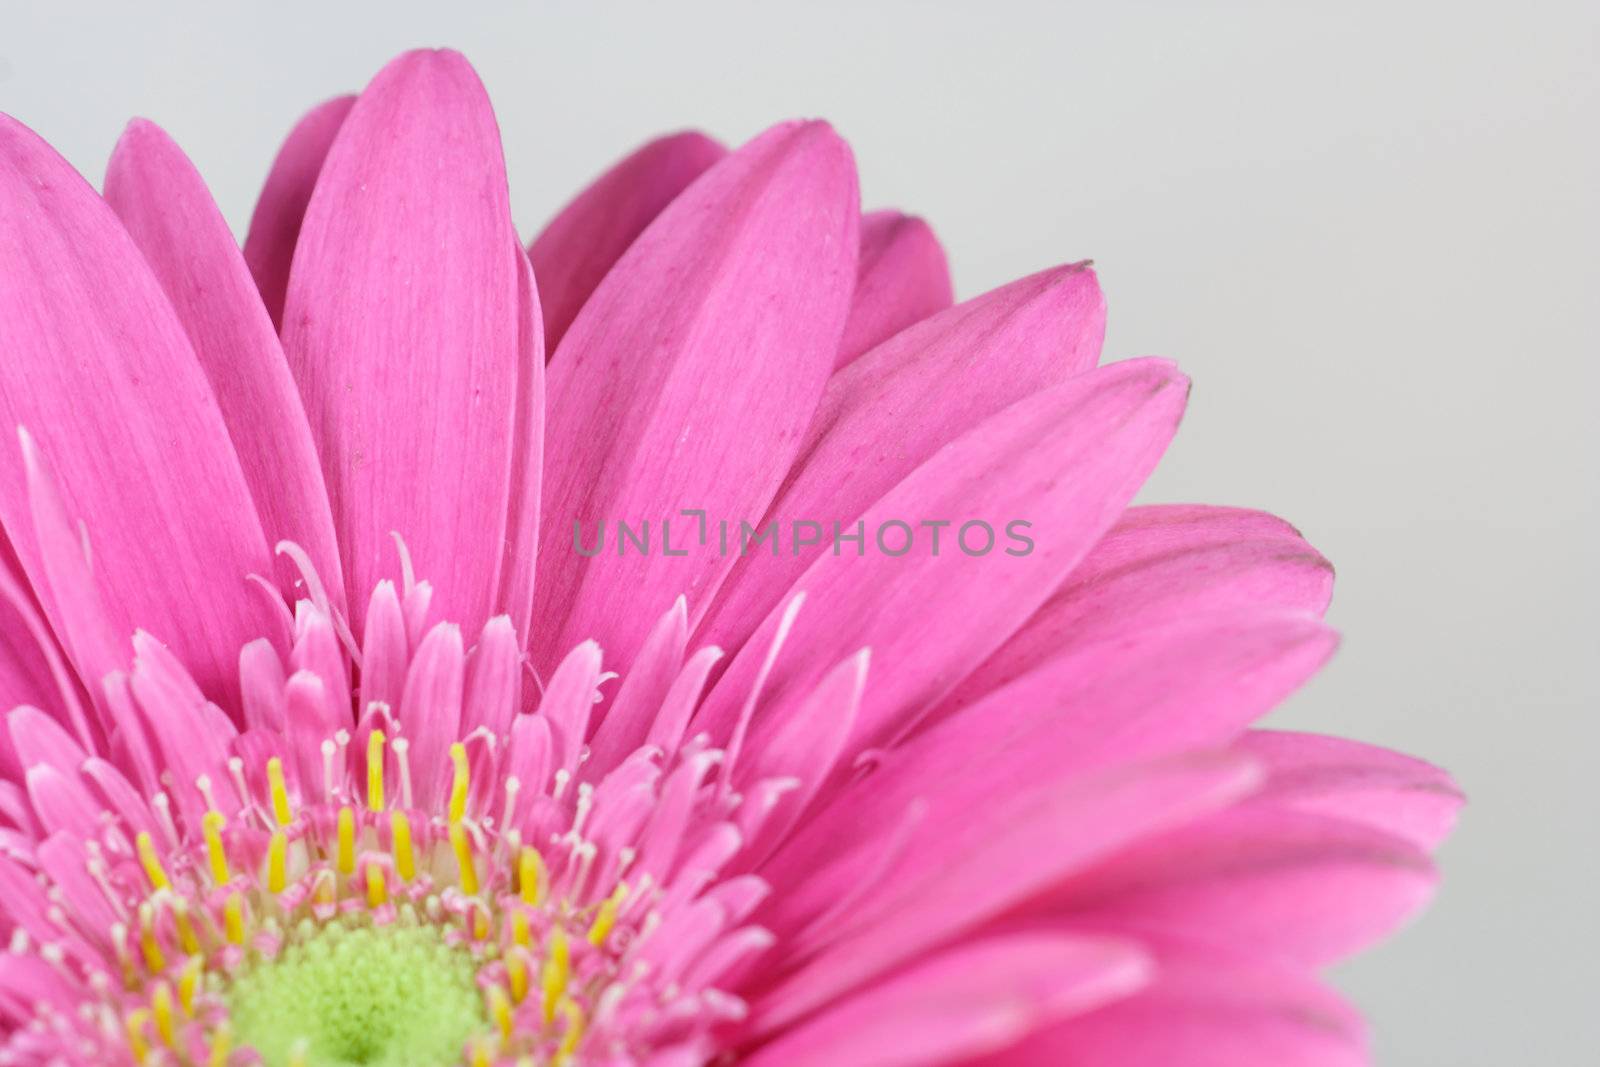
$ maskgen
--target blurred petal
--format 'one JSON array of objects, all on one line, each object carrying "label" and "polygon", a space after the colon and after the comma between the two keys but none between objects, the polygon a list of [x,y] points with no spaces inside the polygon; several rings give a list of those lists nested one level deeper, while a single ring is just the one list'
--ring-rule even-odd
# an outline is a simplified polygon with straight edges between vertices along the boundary
[{"label": "blurred petal", "polygon": [[1319,983],[1295,971],[1256,963],[1236,954],[1191,950],[1161,956],[1152,986],[1134,996],[1033,1035],[1005,1053],[973,1062],[975,1067],[1039,1067],[1046,1063],[1076,1067],[1369,1067],[1364,1026],[1352,1007]]},{"label": "blurred petal", "polygon": [[699,176],[728,153],[723,146],[700,132],[688,131],[654,139],[615,164],[565,206],[528,247],[543,308],[547,353],[552,355],[577,314],[604,277],[650,223]]},{"label": "blurred petal", "polygon": [[967,1062],[969,1057],[1009,1046],[1035,1029],[1094,1008],[1132,992],[1148,979],[1148,963],[1135,946],[1106,939],[1091,939],[1059,933],[1029,931],[995,935],[943,950],[864,990],[854,993],[782,1034],[740,1062],[750,1067],[920,1067]]},{"label": "blurred petal", "polygon": [[519,383],[518,249],[511,227],[499,134],[482,85],[460,54],[442,51],[407,53],[381,71],[351,109],[330,150],[305,215],[287,295],[283,337],[322,459],[353,611],[364,611],[366,595],[394,566],[392,530],[403,536],[421,575],[443,578],[435,590],[437,611],[475,634],[493,611],[504,553]]},{"label": "blurred petal", "polygon": [[885,754],[875,772],[837,791],[761,871],[775,884],[789,886],[769,920],[779,933],[812,922],[844,885],[876,883],[887,831],[863,837],[859,826],[894,827],[918,812],[917,863],[928,848],[937,856],[946,846],[936,829],[951,821],[998,819],[998,797],[1054,789],[1085,774],[1113,774],[1130,763],[1227,743],[1247,723],[1267,711],[1323,661],[1330,641],[1319,622],[1256,616],[1219,623],[1200,620],[1141,645],[1093,649],[1093,654],[1055,661]]},{"label": "blurred petal", "polygon": [[1030,917],[1047,915],[1070,921],[1075,927],[1101,930],[1145,941],[1179,940],[1248,947],[1254,956],[1313,969],[1333,963],[1379,940],[1412,915],[1431,897],[1438,876],[1426,854],[1408,841],[1344,820],[1249,803],[1138,844],[1092,872],[1076,876],[1019,910]]},{"label": "blurred petal", "polygon": [[930,226],[922,219],[885,209],[862,216],[861,249],[855,292],[835,366],[842,367],[907,327],[951,306],[954,297],[945,254]]},{"label": "blurred petal", "polygon": [[[547,474],[536,617],[541,670],[580,640],[598,638],[612,667],[625,673],[659,613],[684,594],[692,616],[734,560],[706,548],[686,550],[696,525],[681,509],[702,509],[712,522],[761,515],[790,465],[830,370],[853,279],[858,208],[855,171],[848,147],[823,123],[776,126],[718,164],[661,214],[607,275],[565,338],[550,373]],[[601,547],[599,557],[585,560],[577,551],[577,531],[595,531],[603,521],[602,536],[620,521],[645,531],[655,550],[648,554]],[[664,555],[665,522],[674,523],[673,556]]]},{"label": "blurred petal", "polygon": [[1333,567],[1288,524],[1263,512],[1198,505],[1161,505],[1130,508],[1029,621],[952,693],[930,720],[938,719],[1050,659],[1116,635],[1172,621],[1243,609],[1278,610],[1322,617],[1332,592]]},{"label": "blurred petal", "polygon": [[1421,760],[1375,746],[1340,738],[1272,730],[1252,730],[1244,736],[1237,747],[1262,761],[1269,775],[1256,803],[1324,814],[1369,825],[1431,850],[1447,836],[1465,797],[1447,772]]},{"label": "blurred petal", "polygon": [[837,902],[856,882],[823,863],[808,873],[781,859],[762,873],[787,888],[756,919],[779,935],[785,952],[806,962],[753,999],[751,1026],[754,1033],[770,1033],[900,962],[1005,911],[1052,884],[1147,835],[1169,829],[1239,798],[1259,781],[1258,769],[1246,759],[1209,753],[1086,777],[1036,776],[1024,779],[1007,774],[1004,764],[990,764],[1005,788],[992,788],[986,803],[955,805],[936,793],[904,854],[874,881],[871,892],[833,919],[815,906]]},{"label": "blurred petal", "polygon": [[[167,295],[210,382],[269,542],[291,540],[307,551],[337,608],[344,609],[344,590],[326,487],[301,400],[277,337],[228,227],[195,168],[168,136],[152,123],[136,119],[125,131],[112,156],[105,181],[105,198],[123,221]],[[279,561],[278,574],[287,600],[301,595],[298,571],[287,558]]]},{"label": "blurred petal", "polygon": [[242,253],[275,328],[280,327],[293,257],[307,207],[329,149],[356,99],[352,94],[331,99],[308,112],[290,132],[273,163],[253,212]]}]

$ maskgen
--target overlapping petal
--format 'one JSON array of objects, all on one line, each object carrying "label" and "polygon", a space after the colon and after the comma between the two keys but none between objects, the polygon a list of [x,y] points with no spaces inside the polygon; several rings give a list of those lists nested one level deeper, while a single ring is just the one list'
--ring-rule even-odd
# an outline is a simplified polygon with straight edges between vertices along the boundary
[{"label": "overlapping petal", "polygon": [[[105,197],[139,247],[176,312],[212,388],[269,542],[293,541],[306,551],[339,609],[343,610],[345,593],[326,487],[299,393],[268,315],[232,236],[198,172],[165,132],[148,121],[134,120],[119,140],[106,173]],[[286,598],[296,597],[299,573],[288,558],[280,560],[278,572]]]},{"label": "overlapping petal", "polygon": [[[856,177],[850,150],[824,123],[777,126],[718,163],[658,217],[605,278],[569,330],[551,367],[546,486],[536,618],[540,667],[547,670],[556,651],[595,637],[618,667],[628,666],[660,612],[683,594],[695,615],[731,565],[733,557],[689,545],[696,525],[684,509],[735,522],[762,514],[795,455],[832,364],[853,284],[858,220]],[[621,542],[616,524],[625,523],[655,546],[648,555]],[[600,535],[599,556],[577,549]]]},{"label": "overlapping petal", "polygon": [[[149,627],[181,654],[208,691],[229,692],[239,646],[259,635],[282,635],[277,618],[250,588],[247,575],[271,573],[272,559],[243,473],[214,393],[174,312],[143,257],[109,208],[56,153],[16,121],[0,116],[0,195],[8,222],[0,231],[0,317],[10,325],[8,358],[0,361],[0,418],[7,427],[26,426],[53,472],[67,521],[90,531],[92,606],[124,642],[137,626]],[[53,588],[33,519],[24,467],[13,445],[0,468],[0,517],[24,570],[58,632],[65,626],[61,593]],[[112,664],[97,656],[77,661],[86,679],[96,679]]]},{"label": "overlapping petal", "polygon": [[652,140],[615,164],[565,206],[529,245],[528,253],[538,280],[548,352],[552,355],[577,314],[604,277],[650,223],[698,177],[728,153],[722,145],[698,131],[686,131]]},{"label": "overlapping petal", "polygon": [[954,297],[945,253],[931,227],[922,219],[891,210],[868,213],[862,219],[861,250],[856,287],[849,316],[839,348],[837,366],[842,367],[909,326],[949,307]]},{"label": "overlapping petal", "polygon": [[494,610],[503,561],[519,409],[519,363],[529,355],[519,324],[525,299],[519,300],[519,248],[511,225],[499,132],[482,86],[464,59],[452,52],[412,52],[386,66],[353,105],[332,142],[304,215],[286,298],[283,338],[321,457],[357,628],[368,590],[395,571],[391,532],[401,533],[420,571],[453,577],[439,588],[436,608],[474,634]]}]

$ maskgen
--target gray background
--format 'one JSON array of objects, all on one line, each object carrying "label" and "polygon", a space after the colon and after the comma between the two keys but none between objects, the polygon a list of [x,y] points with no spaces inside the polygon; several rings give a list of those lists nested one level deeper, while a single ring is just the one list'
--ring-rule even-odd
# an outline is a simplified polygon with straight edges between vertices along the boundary
[{"label": "gray background", "polygon": [[491,89],[505,135],[518,222],[527,234],[603,165],[652,133],[693,124],[734,142],[785,116],[828,116],[856,146],[867,203],[925,213],[945,240],[962,296],[1057,262],[1094,257],[1111,303],[1108,358],[1157,353],[1177,358],[1197,382],[1185,426],[1145,497],[1264,506],[1295,521],[1340,569],[1332,618],[1347,638],[1334,664],[1275,718],[1278,723],[1351,735],[1425,755],[1457,772],[1473,802],[1442,858],[1448,881],[1435,909],[1391,944],[1338,971],[1337,980],[1370,1013],[1384,1064],[1593,1064],[1600,1039],[1596,805],[1589,781],[1598,751],[1595,402],[1600,4],[1341,4],[1326,12],[1275,5],[840,4],[730,5],[348,5],[281,3],[246,5],[0,5],[0,106],[37,128],[96,183],[121,125],[134,113],[160,121],[192,155],[239,233],[279,139],[309,104],[360,85],[400,48],[445,43],[467,51]]}]

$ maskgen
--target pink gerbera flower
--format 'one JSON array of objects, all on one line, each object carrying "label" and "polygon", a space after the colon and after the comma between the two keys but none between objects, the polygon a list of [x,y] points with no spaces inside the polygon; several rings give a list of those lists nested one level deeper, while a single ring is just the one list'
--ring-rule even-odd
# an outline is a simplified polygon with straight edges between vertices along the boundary
[{"label": "pink gerbera flower", "polygon": [[1430,856],[1460,798],[1434,767],[1351,742],[1248,728],[1328,657],[1329,565],[1286,524],[1255,511],[1128,505],[1176,429],[1188,383],[1167,361],[1098,366],[1104,305],[1087,264],[1052,269],[953,307],[941,248],[918,219],[859,213],[851,152],[824,123],[781,124],[732,153],[693,133],[648,144],[581,194],[523,254],[512,227],[498,129],[479,82],[461,56],[426,51],[398,58],[359,96],[322,105],[293,131],[268,179],[242,255],[191,164],[158,128],[136,121],[115,150],[102,200],[30,130],[0,118],[0,421],[21,430],[0,471],[0,856],[0,1064],[299,1066],[454,1064],[903,1067],[939,1064],[1267,1065],[1364,1063],[1360,1021],[1313,973],[1390,930],[1433,888]]}]

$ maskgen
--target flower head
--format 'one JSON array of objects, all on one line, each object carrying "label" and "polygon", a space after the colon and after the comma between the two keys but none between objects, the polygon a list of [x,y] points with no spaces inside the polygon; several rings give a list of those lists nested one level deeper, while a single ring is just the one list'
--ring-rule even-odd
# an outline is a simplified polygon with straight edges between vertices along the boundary
[{"label": "flower head", "polygon": [[920,219],[859,212],[852,154],[825,123],[781,124],[733,152],[696,133],[661,138],[624,160],[570,204],[524,254],[512,228],[498,129],[476,76],[453,52],[402,55],[363,92],[311,112],[279,153],[241,254],[186,157],[151,123],[129,126],[98,196],[30,130],[0,117],[0,319],[12,325],[0,371],[0,416],[20,431],[0,481],[0,872],[0,1064],[694,1067],[698,1065],[1331,1064],[1363,1061],[1359,1020],[1312,976],[1415,911],[1435,882],[1429,858],[1460,798],[1434,767],[1350,741],[1249,729],[1331,653],[1329,565],[1281,520],[1235,508],[1128,506],[1177,426],[1188,382],[1161,359],[1097,366],[1104,314],[1095,273],[1081,262],[1046,271],[953,307],[942,250]]}]

